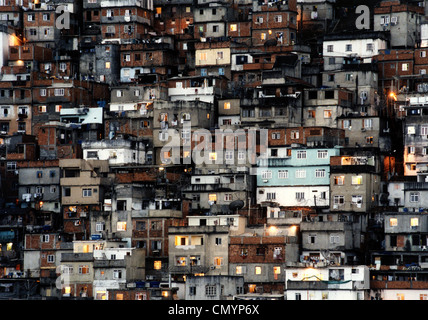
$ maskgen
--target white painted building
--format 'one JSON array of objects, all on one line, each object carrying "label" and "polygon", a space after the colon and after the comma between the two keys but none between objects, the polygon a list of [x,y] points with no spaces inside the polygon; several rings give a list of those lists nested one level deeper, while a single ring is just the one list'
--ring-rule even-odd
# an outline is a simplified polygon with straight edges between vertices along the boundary
[{"label": "white painted building", "polygon": [[83,153],[83,157],[85,160],[89,159],[108,160],[110,165],[142,164],[145,164],[145,146],[142,142],[119,139],[117,140],[87,141],[82,142]]},{"label": "white painted building", "polygon": [[323,268],[287,268],[285,271],[285,294],[286,300],[364,300],[368,298],[368,293],[370,286],[369,268],[366,266],[332,266]]},{"label": "white painted building", "polygon": [[389,48],[387,40],[382,37],[380,37],[378,33],[374,33],[363,36],[343,35],[338,36],[330,35],[326,37],[323,43],[324,71],[341,69],[345,59],[350,59],[354,58],[359,59],[361,58],[363,63],[372,63],[372,57],[380,53],[378,51]]}]

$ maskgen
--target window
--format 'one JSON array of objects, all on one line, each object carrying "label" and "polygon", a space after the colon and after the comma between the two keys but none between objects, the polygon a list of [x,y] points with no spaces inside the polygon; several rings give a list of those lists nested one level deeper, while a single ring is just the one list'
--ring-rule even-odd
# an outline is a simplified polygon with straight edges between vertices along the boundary
[{"label": "window", "polygon": [[409,67],[409,63],[403,63],[402,66],[402,71],[408,71]]},{"label": "window", "polygon": [[266,40],[266,33],[261,33],[260,36],[261,41],[262,40]]},{"label": "window", "polygon": [[216,294],[216,285],[206,285],[205,290],[206,297],[207,296],[215,296]]},{"label": "window", "polygon": [[117,222],[117,231],[126,231],[127,227],[127,223],[125,222]]},{"label": "window", "polygon": [[222,60],[224,58],[224,54],[223,51],[218,51],[217,54],[217,60]]},{"label": "window", "polygon": [[361,207],[363,201],[363,197],[359,195],[353,195],[352,198],[352,204],[356,204],[358,206],[356,207]]},{"label": "window", "polygon": [[308,243],[311,244],[315,244],[316,242],[316,235],[308,235]]},{"label": "window", "polygon": [[419,226],[419,218],[411,218],[410,221],[410,225],[411,227],[415,227]]},{"label": "window", "polygon": [[305,199],[305,193],[303,192],[296,192],[295,194],[296,200],[301,201]]},{"label": "window", "polygon": [[212,202],[216,202],[217,200],[217,195],[215,194],[209,194],[208,199],[208,201]]},{"label": "window", "polygon": [[42,235],[41,238],[42,238],[42,242],[45,243],[49,242],[49,235]]},{"label": "window", "polygon": [[231,24],[229,27],[229,31],[234,32],[232,31],[237,31],[237,24]]},{"label": "window", "polygon": [[274,192],[267,192],[266,196],[267,200],[275,200],[276,198],[276,193]]},{"label": "window", "polygon": [[232,201],[232,194],[225,194],[224,196],[224,200],[225,202],[229,202]]},{"label": "window", "polygon": [[333,198],[333,204],[339,206],[344,205],[345,201],[345,199],[343,195],[335,195]]},{"label": "window", "polygon": [[222,238],[220,238],[216,237],[215,240],[215,244],[217,245],[221,245],[222,243]]},{"label": "window", "polygon": [[295,178],[306,178],[306,170],[300,169],[299,169],[295,171]]},{"label": "window", "polygon": [[373,119],[364,119],[363,122],[363,127],[367,129],[372,129],[373,127]]},{"label": "window", "polygon": [[46,96],[46,91],[47,93],[46,89],[40,89],[40,96]]},{"label": "window", "polygon": [[224,102],[223,106],[225,110],[229,110],[231,105],[230,106],[230,102]]},{"label": "window", "polygon": [[282,22],[282,15],[279,15],[275,16],[275,22],[280,23]]},{"label": "window", "polygon": [[333,52],[333,45],[327,45],[327,52]]},{"label": "window", "polygon": [[298,150],[296,154],[296,158],[299,159],[306,159],[306,156],[307,154],[305,150]]},{"label": "window", "polygon": [[366,136],[366,143],[369,144],[373,144],[374,143],[374,139],[373,136]]},{"label": "window", "polygon": [[221,257],[215,257],[214,260],[214,265],[217,267],[219,267],[223,266],[223,258]]},{"label": "window", "polygon": [[65,90],[63,89],[55,89],[54,91],[54,95],[57,96],[64,96]]},{"label": "window", "polygon": [[79,269],[78,273],[81,274],[87,274],[91,273],[89,271],[89,266],[87,265],[80,265],[78,271]]},{"label": "window", "polygon": [[122,277],[122,270],[114,270],[113,273],[113,278],[116,279],[121,279]]},{"label": "window", "polygon": [[202,61],[206,61],[207,59],[207,53],[206,52],[202,52],[201,54],[200,52],[200,60]]},{"label": "window", "polygon": [[345,49],[347,52],[352,51],[352,44],[347,44],[346,47],[346,49]]},{"label": "window", "polygon": [[332,111],[330,110],[324,110],[324,118],[328,119],[326,118],[331,118],[332,116]]},{"label": "window", "polygon": [[13,161],[11,162],[7,162],[6,165],[7,171],[15,171],[17,168],[17,162]]},{"label": "window", "polygon": [[288,170],[278,170],[278,179],[287,179],[288,177]]},{"label": "window", "polygon": [[262,171],[262,179],[271,179],[272,177],[272,171],[268,170],[264,171]]},{"label": "window", "polygon": [[90,188],[84,188],[82,191],[82,196],[85,197],[91,197],[92,195],[92,189]]},{"label": "window", "polygon": [[320,159],[326,159],[328,156],[328,151],[326,150],[318,150],[317,153],[317,158]]},{"label": "window", "polygon": [[105,69],[110,69],[111,65],[111,63],[107,61],[106,63],[105,61]]},{"label": "window", "polygon": [[368,43],[366,46],[366,51],[373,51],[374,49],[374,44],[372,43]]},{"label": "window", "polygon": [[316,111],[314,110],[308,110],[308,118],[315,118],[316,116]]},{"label": "window", "polygon": [[98,222],[97,224],[96,222],[96,231],[99,232],[104,231],[104,226],[106,225],[102,222]]},{"label": "window", "polygon": [[361,185],[362,183],[362,176],[358,175],[360,176],[352,176],[352,185]]},{"label": "window", "polygon": [[347,129],[351,129],[351,122],[352,124],[351,120],[343,120],[342,123],[342,128]]},{"label": "window", "polygon": [[330,235],[330,243],[333,244],[338,244],[340,240],[340,239],[339,235]]},{"label": "window", "polygon": [[281,133],[279,132],[273,132],[271,136],[273,140],[279,140],[281,137]]},{"label": "window", "polygon": [[325,169],[316,169],[315,172],[315,177],[318,178],[323,178],[326,176],[326,172]]},{"label": "window", "polygon": [[299,131],[291,131],[291,139],[295,140],[298,139],[299,139]]},{"label": "window", "polygon": [[256,266],[255,269],[255,274],[258,275],[262,274],[262,267],[260,266]]},{"label": "window", "polygon": [[235,271],[236,274],[245,274],[246,272],[246,266],[236,266]]},{"label": "window", "polygon": [[419,192],[411,192],[410,195],[410,202],[416,203],[414,202],[419,202]]}]

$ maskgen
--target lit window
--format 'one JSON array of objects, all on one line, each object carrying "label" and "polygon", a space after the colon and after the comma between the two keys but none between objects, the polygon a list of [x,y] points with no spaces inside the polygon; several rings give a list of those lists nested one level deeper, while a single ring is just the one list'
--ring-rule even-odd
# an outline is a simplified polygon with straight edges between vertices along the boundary
[{"label": "lit window", "polygon": [[324,113],[324,118],[331,118],[332,116],[332,111],[330,110],[325,110]]},{"label": "lit window", "polygon": [[154,261],[154,269],[156,270],[160,270],[162,267],[162,261],[158,260],[156,261]]},{"label": "lit window", "polygon": [[390,217],[389,222],[390,227],[393,227],[398,225],[398,219],[396,218],[391,218]]},{"label": "lit window", "polygon": [[89,266],[87,265],[80,265],[79,268],[79,274],[89,274]]},{"label": "lit window", "polygon": [[217,156],[215,152],[210,152],[209,155],[209,160],[216,160],[217,158]]},{"label": "lit window", "polygon": [[126,231],[127,223],[125,222],[117,222],[117,231]]},{"label": "lit window", "polygon": [[236,266],[236,274],[245,274],[246,272],[246,267],[244,266]]},{"label": "lit window", "polygon": [[210,202],[216,202],[217,200],[217,195],[215,194],[209,194],[208,198]]},{"label": "lit window", "polygon": [[223,265],[223,258],[221,257],[215,257],[214,260],[214,265],[217,267],[219,267]]},{"label": "lit window", "polygon": [[352,184],[355,185],[361,185],[362,183],[362,176],[352,176]]},{"label": "lit window", "polygon": [[66,286],[64,289],[64,294],[66,295],[70,295],[71,293],[71,287],[70,286]]},{"label": "lit window", "polygon": [[255,273],[256,275],[260,275],[262,272],[262,267],[260,266],[256,266],[255,269]]},{"label": "lit window", "polygon": [[261,41],[262,40],[266,40],[266,33],[261,33],[260,36]]},{"label": "lit window", "polygon": [[281,267],[279,266],[274,266],[273,269],[274,274],[280,274],[281,272]]},{"label": "lit window", "polygon": [[106,69],[110,69],[111,65],[111,63],[109,62],[105,62],[105,67]]},{"label": "lit window", "polygon": [[419,225],[419,219],[417,218],[411,218],[410,221],[410,225],[413,227],[415,227]]},{"label": "lit window", "polygon": [[116,300],[123,300],[123,294],[119,293],[117,293],[116,296]]},{"label": "lit window", "polygon": [[206,61],[207,59],[207,53],[203,52],[204,53],[200,53],[200,60],[202,61]]},{"label": "lit window", "polygon": [[231,32],[236,31],[237,31],[237,24],[231,24],[230,27],[230,31],[233,31]]},{"label": "lit window", "polygon": [[176,266],[186,266],[186,257],[177,257],[176,262]]},{"label": "lit window", "polygon": [[230,109],[230,102],[224,102],[224,109]]}]

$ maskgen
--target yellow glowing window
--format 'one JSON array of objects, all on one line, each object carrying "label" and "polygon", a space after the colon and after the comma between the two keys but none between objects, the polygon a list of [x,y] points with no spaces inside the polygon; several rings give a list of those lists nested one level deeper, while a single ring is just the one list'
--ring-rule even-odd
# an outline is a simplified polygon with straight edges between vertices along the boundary
[{"label": "yellow glowing window", "polygon": [[231,24],[230,27],[230,31],[237,31],[237,24]]},{"label": "yellow glowing window", "polygon": [[224,102],[224,109],[230,109],[230,102]]},{"label": "yellow glowing window", "polygon": [[249,284],[248,289],[249,287],[249,293],[255,293],[256,291],[256,285],[254,284]]},{"label": "yellow glowing window", "polygon": [[214,260],[214,265],[217,266],[222,266],[223,264],[223,258],[219,257],[215,257]]},{"label": "yellow glowing window", "polygon": [[167,297],[169,296],[169,292],[167,291],[162,291],[162,297],[166,298]]},{"label": "yellow glowing window", "polygon": [[398,293],[397,296],[397,300],[405,300],[404,295],[405,294]]},{"label": "yellow glowing window", "polygon": [[391,227],[396,226],[398,225],[398,221],[397,218],[390,218],[390,225]]},{"label": "yellow glowing window", "polygon": [[243,266],[236,266],[236,274],[244,274],[245,272],[245,267]]},{"label": "yellow glowing window", "polygon": [[260,275],[262,270],[261,266],[256,266],[255,269],[255,273],[256,275]]},{"label": "yellow glowing window", "polygon": [[156,7],[156,14],[161,14],[162,12],[162,7]]},{"label": "yellow glowing window", "polygon": [[190,157],[190,151],[184,151],[183,154],[184,159],[185,158]]},{"label": "yellow glowing window", "polygon": [[410,221],[410,225],[413,227],[415,227],[419,225],[419,219],[417,218],[411,218]]},{"label": "yellow glowing window", "polygon": [[123,294],[119,293],[117,294],[116,295],[116,300],[123,300]]},{"label": "yellow glowing window", "polygon": [[106,69],[110,69],[111,65],[111,63],[110,62],[106,62],[105,65],[105,67]]},{"label": "yellow glowing window", "polygon": [[186,7],[186,13],[190,13],[191,11],[191,7]]},{"label": "yellow glowing window", "polygon": [[160,270],[162,266],[162,262],[158,260],[156,261],[154,261],[154,269],[156,270]]},{"label": "yellow glowing window", "polygon": [[7,251],[11,251],[13,246],[13,243],[7,243],[6,249]]},{"label": "yellow glowing window", "polygon": [[209,201],[215,202],[216,200],[217,202],[217,195],[215,194],[209,194]]},{"label": "yellow glowing window", "polygon": [[186,257],[178,257],[176,261],[176,265],[179,266],[186,266]]},{"label": "yellow glowing window", "polygon": [[209,160],[216,160],[217,156],[215,152],[210,152],[209,155]]},{"label": "yellow glowing window", "polygon": [[274,274],[280,274],[281,272],[281,267],[280,266],[277,266],[273,267],[273,270]]},{"label": "yellow glowing window", "polygon": [[184,245],[188,245],[188,237],[178,236],[176,236],[175,239],[175,245],[177,246]]},{"label": "yellow glowing window", "polygon": [[352,176],[352,184],[355,185],[361,185],[362,183],[362,176]]},{"label": "yellow glowing window", "polygon": [[201,53],[200,54],[200,60],[203,61],[207,60],[207,53],[203,53],[205,52]]},{"label": "yellow glowing window", "polygon": [[66,294],[70,294],[71,292],[71,288],[72,287],[68,286],[64,288],[64,293]]},{"label": "yellow glowing window", "polygon": [[84,253],[88,253],[89,251],[89,245],[84,245],[83,247],[83,251]]},{"label": "yellow glowing window", "polygon": [[126,231],[126,226],[127,228],[126,224],[128,223],[124,222],[117,222],[117,231]]},{"label": "yellow glowing window", "polygon": [[261,41],[262,40],[266,40],[266,33],[261,33],[260,36]]}]

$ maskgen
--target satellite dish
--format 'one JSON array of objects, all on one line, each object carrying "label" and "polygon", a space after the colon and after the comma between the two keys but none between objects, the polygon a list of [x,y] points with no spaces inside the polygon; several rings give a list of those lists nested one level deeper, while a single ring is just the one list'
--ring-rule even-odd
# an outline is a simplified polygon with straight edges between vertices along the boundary
[{"label": "satellite dish", "polygon": [[236,200],[234,201],[229,204],[229,208],[232,210],[234,210],[241,209],[244,205],[244,201],[240,200]]}]

